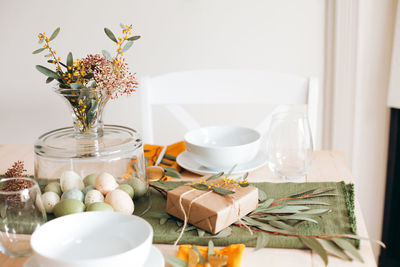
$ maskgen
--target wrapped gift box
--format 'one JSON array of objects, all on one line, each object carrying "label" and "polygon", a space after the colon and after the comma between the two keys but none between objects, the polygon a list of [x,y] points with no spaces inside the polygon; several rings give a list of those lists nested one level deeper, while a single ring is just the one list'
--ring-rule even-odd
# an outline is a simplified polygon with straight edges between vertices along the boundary
[{"label": "wrapped gift box", "polygon": [[[204,191],[196,189],[189,185],[184,185],[168,192],[166,208],[166,212],[180,219],[184,220],[183,208],[185,212],[189,223],[213,234],[215,234],[222,230],[257,208],[258,202],[258,189],[252,186],[245,187],[229,185],[223,188],[236,192],[234,194],[222,195],[212,191]],[[222,184],[224,182],[212,180],[214,184],[218,183]]]}]

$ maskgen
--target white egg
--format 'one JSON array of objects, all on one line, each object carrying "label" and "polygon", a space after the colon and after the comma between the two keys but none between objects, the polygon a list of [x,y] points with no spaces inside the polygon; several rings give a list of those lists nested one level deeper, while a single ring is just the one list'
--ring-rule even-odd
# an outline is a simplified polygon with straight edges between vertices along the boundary
[{"label": "white egg", "polygon": [[90,204],[97,202],[104,202],[104,197],[102,193],[99,191],[94,189],[87,192],[87,193],[85,197],[85,201],[84,202],[87,208]]},{"label": "white egg", "polygon": [[105,202],[111,205],[115,211],[127,214],[132,214],[134,210],[134,203],[133,201],[127,193],[122,190],[118,189],[115,189],[107,194],[106,199],[105,197]]},{"label": "white egg", "polygon": [[115,179],[111,174],[104,172],[100,174],[99,174],[96,179],[95,182],[95,188],[99,191],[104,195],[112,191],[118,187],[118,185]]},{"label": "white egg", "polygon": [[43,205],[47,213],[52,213],[55,205],[60,201],[60,198],[58,194],[54,192],[48,191],[50,192],[45,192],[41,197]]},{"label": "white egg", "polygon": [[84,184],[82,179],[76,172],[72,171],[66,171],[64,172],[63,172],[60,178],[61,191],[65,192],[72,189],[77,189],[81,191],[84,189]]}]

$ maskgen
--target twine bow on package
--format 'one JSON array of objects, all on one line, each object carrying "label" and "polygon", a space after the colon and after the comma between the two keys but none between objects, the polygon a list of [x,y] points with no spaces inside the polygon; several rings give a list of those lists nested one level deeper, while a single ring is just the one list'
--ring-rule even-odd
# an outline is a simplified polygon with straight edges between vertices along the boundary
[{"label": "twine bow on package", "polygon": [[[167,213],[190,223],[195,226],[213,234],[216,234],[252,211],[257,208],[258,202],[258,188],[251,186],[244,187],[238,186],[233,186],[223,187],[235,193],[225,195],[216,193],[212,190],[203,191],[193,188],[190,184],[180,186],[168,192],[166,208]],[[213,180],[213,184],[217,183],[224,184],[223,180]]]}]

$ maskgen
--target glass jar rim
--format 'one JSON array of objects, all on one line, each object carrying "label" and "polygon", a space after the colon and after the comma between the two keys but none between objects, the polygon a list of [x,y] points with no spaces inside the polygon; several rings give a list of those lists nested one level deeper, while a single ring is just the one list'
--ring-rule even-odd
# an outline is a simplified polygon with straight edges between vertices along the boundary
[{"label": "glass jar rim", "polygon": [[28,177],[11,177],[9,178],[4,178],[0,180],[0,184],[1,184],[7,181],[14,180],[24,180],[32,182],[32,186],[18,190],[14,191],[4,191],[0,189],[0,195],[12,195],[20,193],[26,190],[35,189],[39,189],[38,183],[33,179]]}]

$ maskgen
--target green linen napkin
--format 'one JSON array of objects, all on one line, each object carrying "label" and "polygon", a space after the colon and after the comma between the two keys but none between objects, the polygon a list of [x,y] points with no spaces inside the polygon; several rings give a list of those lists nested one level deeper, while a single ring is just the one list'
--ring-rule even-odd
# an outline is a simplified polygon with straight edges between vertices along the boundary
[{"label": "green linen napkin", "polygon": [[[318,224],[307,222],[299,226],[299,233],[306,235],[317,235],[328,234],[332,235],[343,234],[355,234],[355,224],[353,199],[354,193],[352,185],[347,185],[343,182],[296,183],[252,183],[252,185],[262,190],[267,194],[268,198],[280,199],[282,197],[318,188],[332,187],[336,190],[329,192],[337,194],[337,196],[325,196],[312,199],[319,200],[330,204],[330,206],[325,206],[313,205],[312,208],[331,208],[331,212],[316,218]],[[173,244],[178,237],[180,228],[174,220],[169,220],[161,224],[159,219],[151,216],[151,212],[165,212],[166,201],[159,192],[152,189],[151,192],[152,209],[143,216],[152,226],[154,230],[154,234],[153,243]],[[226,246],[230,244],[241,243],[251,247],[256,247],[257,234],[251,235],[248,230],[235,226],[231,226],[233,232],[228,237],[220,238],[212,238],[213,242],[218,246]],[[277,248],[306,248],[302,242],[296,237],[291,237],[271,234],[267,246]],[[196,230],[185,232],[179,243],[182,244],[188,244],[207,245],[210,239],[209,233],[200,238]],[[178,187],[186,182],[167,182],[170,187]]]}]

